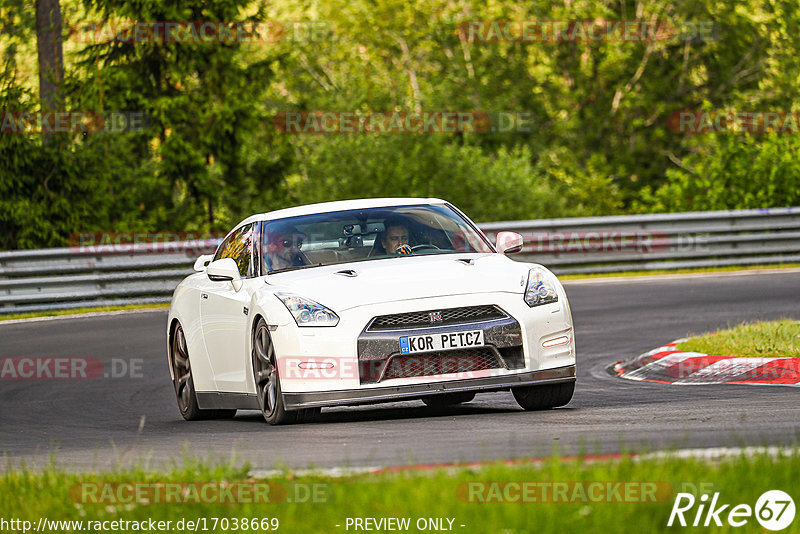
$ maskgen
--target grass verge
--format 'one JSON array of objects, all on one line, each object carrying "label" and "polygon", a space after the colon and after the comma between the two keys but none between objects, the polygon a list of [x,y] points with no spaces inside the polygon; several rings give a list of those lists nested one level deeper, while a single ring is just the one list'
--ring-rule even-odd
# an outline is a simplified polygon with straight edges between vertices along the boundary
[{"label": "grass verge", "polygon": [[[696,497],[696,505],[684,515],[691,525],[703,494],[719,493],[719,504],[746,504],[753,508],[762,492],[779,488],[797,500],[797,475],[800,471],[800,455],[774,456],[759,454],[709,462],[696,459],[647,459],[595,462],[550,460],[541,464],[491,465],[478,469],[455,468],[336,478],[287,474],[269,479],[269,493],[282,502],[256,502],[233,490],[236,502],[216,503],[203,502],[203,492],[185,488],[220,487],[218,483],[265,483],[248,478],[248,468],[190,463],[182,467],[157,473],[139,468],[106,473],[70,474],[53,467],[40,471],[7,469],[0,477],[0,509],[3,517],[31,521],[35,526],[42,517],[52,520],[74,520],[91,521],[173,521],[206,521],[197,531],[265,531],[264,526],[233,529],[233,518],[278,519],[280,532],[348,532],[348,518],[409,518],[411,532],[418,532],[417,522],[435,518],[456,532],[550,533],[577,532],[650,532],[665,530],[677,493],[690,493]],[[146,488],[158,484],[180,483],[183,490],[169,503],[138,503],[131,487]],[[760,526],[753,515],[739,532],[760,532]],[[785,532],[800,532],[800,520],[796,520]],[[113,491],[96,490],[100,483],[112,483]],[[218,518],[228,518],[227,529]],[[105,495],[107,502],[92,503]],[[726,526],[702,530],[722,531]],[[122,498],[131,502],[115,502]]]},{"label": "grass verge", "polygon": [[800,322],[791,318],[777,321],[749,323],[744,323],[735,327],[717,332],[694,337],[678,345],[679,350],[709,354],[742,357],[800,357]]},{"label": "grass verge", "polygon": [[795,269],[800,267],[800,263],[786,263],[782,264],[756,265],[746,267],[740,266],[709,267],[697,268],[675,269],[670,270],[664,269],[644,271],[628,271],[609,273],[569,274],[558,275],[559,280],[564,281],[603,278],[628,277],[634,277],[664,275],[696,274],[701,273],[719,273],[742,272],[783,269]]},{"label": "grass verge", "polygon": [[150,309],[169,309],[169,303],[156,303],[154,304],[139,304],[112,306],[86,307],[64,310],[19,313],[4,315],[0,315],[0,322],[10,320],[26,319],[31,318],[50,317],[68,315],[76,315],[90,313]]}]

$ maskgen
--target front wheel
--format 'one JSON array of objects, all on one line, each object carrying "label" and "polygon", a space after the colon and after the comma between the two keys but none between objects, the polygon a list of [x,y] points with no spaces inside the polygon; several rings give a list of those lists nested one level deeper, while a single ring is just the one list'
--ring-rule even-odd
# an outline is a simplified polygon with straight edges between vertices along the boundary
[{"label": "front wheel", "polygon": [[314,419],[320,412],[321,408],[315,408],[287,411],[282,398],[277,359],[267,324],[264,319],[260,318],[254,330],[252,361],[256,392],[261,410],[265,420],[271,425],[279,425],[308,422]]},{"label": "front wheel", "polygon": [[575,386],[575,381],[565,383],[520,387],[512,388],[513,395],[518,404],[527,411],[542,410],[563,406],[569,403],[572,398]]}]

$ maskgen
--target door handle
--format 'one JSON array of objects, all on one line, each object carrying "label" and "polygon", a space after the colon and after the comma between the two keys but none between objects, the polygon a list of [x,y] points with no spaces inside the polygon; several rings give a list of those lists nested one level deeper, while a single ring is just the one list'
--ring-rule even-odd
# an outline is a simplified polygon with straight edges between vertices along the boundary
[{"label": "door handle", "polygon": [[201,293],[201,298],[204,299],[208,299],[208,294],[204,293]]}]

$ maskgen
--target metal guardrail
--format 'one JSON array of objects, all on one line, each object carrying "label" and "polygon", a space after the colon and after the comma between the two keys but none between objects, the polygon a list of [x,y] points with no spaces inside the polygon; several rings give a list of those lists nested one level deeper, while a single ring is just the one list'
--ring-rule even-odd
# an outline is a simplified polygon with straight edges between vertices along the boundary
[{"label": "metal guardrail", "polygon": [[588,273],[609,273],[636,270],[653,270],[800,262],[800,207],[760,209],[555,219],[492,223],[479,225],[491,238],[500,230],[512,230],[522,234],[526,244],[519,258],[544,264],[559,274]]},{"label": "metal guardrail", "polygon": [[145,243],[116,245],[108,244],[89,246],[0,252],[0,314],[76,308],[90,306],[108,306],[138,303],[168,303],[175,288],[182,279],[193,272],[192,266],[198,255],[213,252],[218,240],[162,243]]},{"label": "metal guardrail", "polygon": [[[553,219],[488,223],[478,225],[493,241],[498,231],[507,230],[522,233],[525,243],[522,252],[512,258],[544,264],[558,274],[585,273],[608,273],[625,271],[749,265],[800,262],[800,207],[762,209]],[[179,281],[192,272],[192,265],[197,256],[214,249],[215,240],[119,246],[78,247],[0,252],[0,314],[122,304],[167,302]]]}]

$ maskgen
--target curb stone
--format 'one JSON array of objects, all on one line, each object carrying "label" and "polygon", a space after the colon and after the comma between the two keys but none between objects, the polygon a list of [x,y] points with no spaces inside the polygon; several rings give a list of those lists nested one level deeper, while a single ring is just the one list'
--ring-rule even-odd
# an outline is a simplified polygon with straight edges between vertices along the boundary
[{"label": "curb stone", "polygon": [[677,345],[686,339],[679,339],[643,354],[631,360],[617,362],[610,368],[617,377],[633,380],[683,385],[703,385],[724,383],[758,385],[800,386],[800,358],[787,358],[737,357],[688,352],[678,350]]}]

